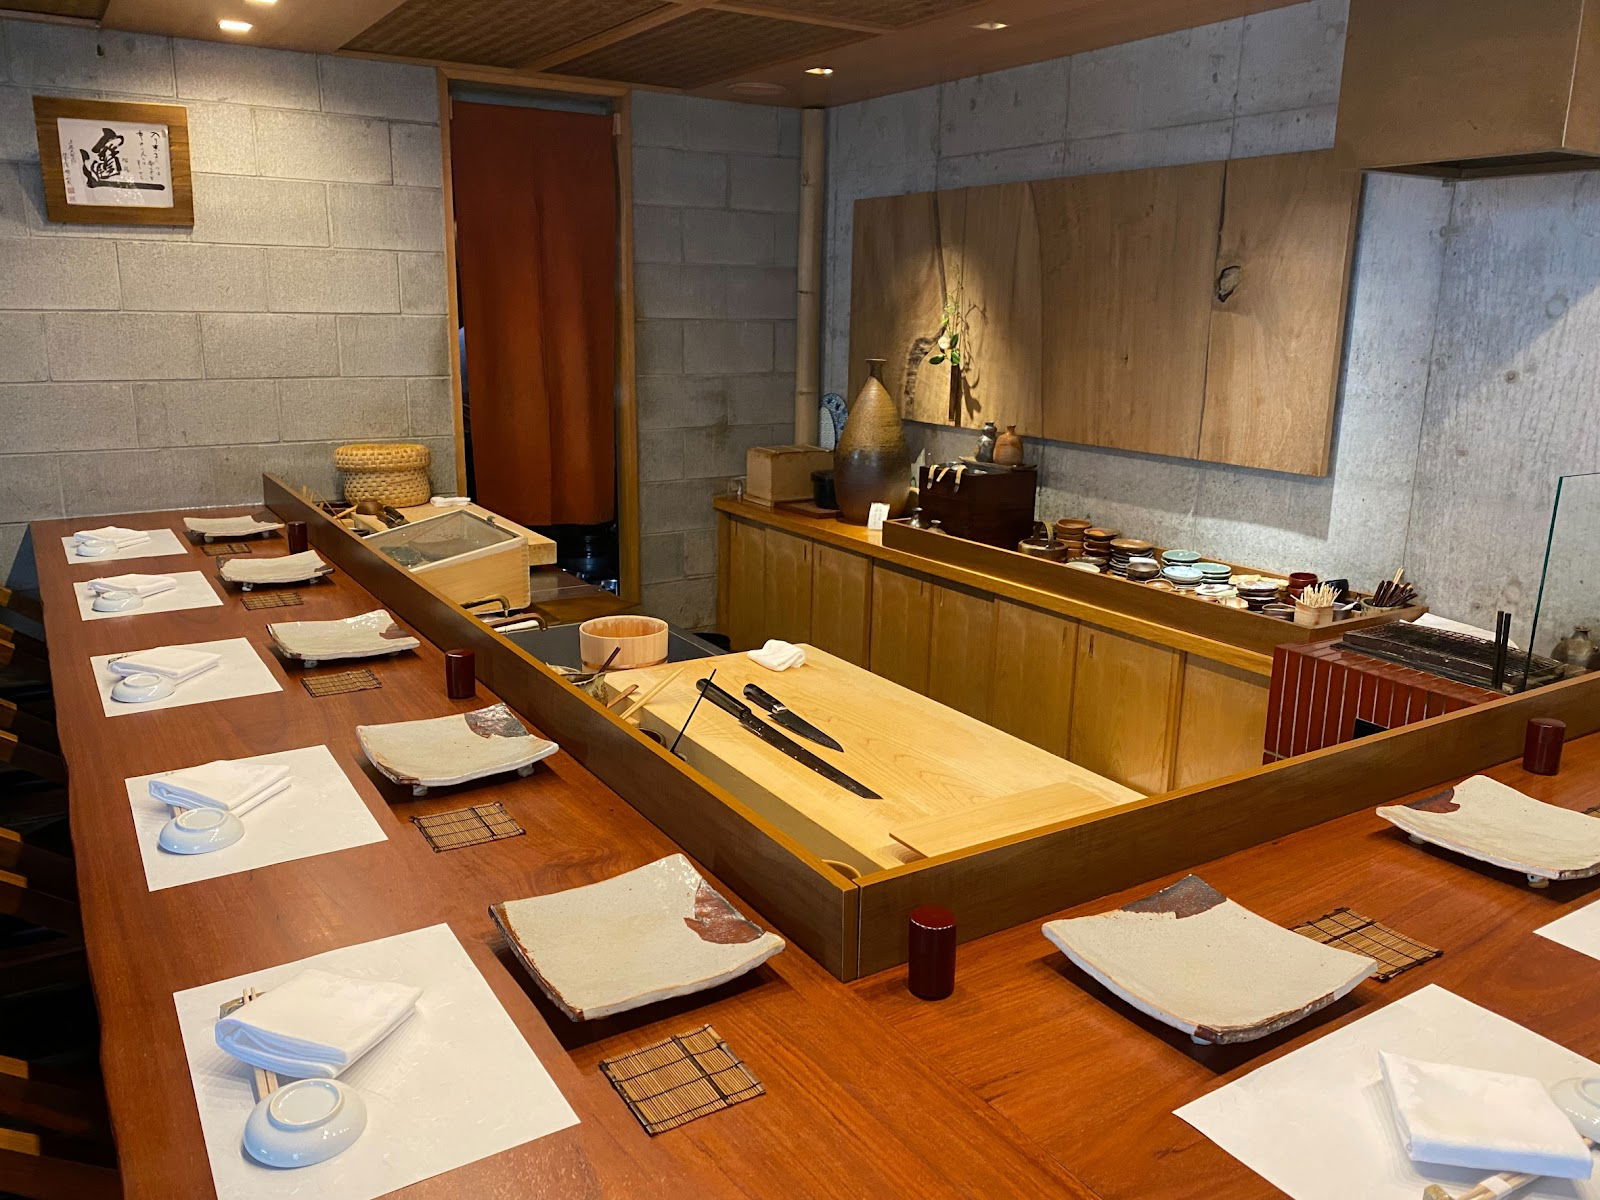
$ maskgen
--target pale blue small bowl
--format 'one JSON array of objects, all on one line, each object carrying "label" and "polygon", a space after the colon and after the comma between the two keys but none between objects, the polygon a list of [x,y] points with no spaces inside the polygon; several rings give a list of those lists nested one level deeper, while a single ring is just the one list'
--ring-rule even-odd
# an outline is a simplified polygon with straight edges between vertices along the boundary
[{"label": "pale blue small bowl", "polygon": [[243,1137],[245,1151],[258,1162],[274,1168],[295,1168],[313,1165],[335,1157],[359,1140],[367,1125],[367,1108],[360,1094],[336,1079],[313,1078],[294,1081],[277,1089],[254,1107],[246,1121]]}]

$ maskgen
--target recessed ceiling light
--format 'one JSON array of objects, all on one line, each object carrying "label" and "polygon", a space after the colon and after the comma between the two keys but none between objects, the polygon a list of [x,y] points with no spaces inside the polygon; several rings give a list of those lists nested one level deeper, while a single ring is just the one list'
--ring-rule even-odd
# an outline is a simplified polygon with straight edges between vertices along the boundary
[{"label": "recessed ceiling light", "polygon": [[277,0],[249,0],[250,3],[262,6],[271,6],[277,3]]},{"label": "recessed ceiling light", "polygon": [[787,90],[783,85],[771,82],[761,81],[738,81],[727,85],[729,91],[749,95],[774,95],[783,93]]},{"label": "recessed ceiling light", "polygon": [[806,70],[806,74],[818,76],[831,76],[834,72],[833,68],[824,66],[816,66]]},{"label": "recessed ceiling light", "polygon": [[220,19],[217,26],[224,32],[239,34],[249,33],[254,27],[250,22],[232,19]]},{"label": "recessed ceiling light", "polygon": [[1007,23],[998,21],[987,21],[975,25],[974,28],[987,31],[996,31],[1005,29],[1009,27]]}]

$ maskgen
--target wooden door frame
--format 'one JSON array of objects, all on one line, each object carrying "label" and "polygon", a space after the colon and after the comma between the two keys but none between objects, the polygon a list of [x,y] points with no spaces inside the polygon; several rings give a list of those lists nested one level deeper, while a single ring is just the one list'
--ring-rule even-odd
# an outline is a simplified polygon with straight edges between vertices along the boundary
[{"label": "wooden door frame", "polygon": [[458,282],[450,133],[452,83],[470,83],[510,93],[537,93],[609,99],[613,116],[614,148],[618,176],[617,377],[616,469],[619,558],[619,604],[630,608],[640,602],[641,574],[638,427],[634,309],[634,246],[631,135],[631,90],[624,86],[521,75],[510,77],[501,72],[443,66],[436,68],[439,101],[449,356],[454,427],[456,488],[459,493],[466,487],[466,459],[459,329]]}]

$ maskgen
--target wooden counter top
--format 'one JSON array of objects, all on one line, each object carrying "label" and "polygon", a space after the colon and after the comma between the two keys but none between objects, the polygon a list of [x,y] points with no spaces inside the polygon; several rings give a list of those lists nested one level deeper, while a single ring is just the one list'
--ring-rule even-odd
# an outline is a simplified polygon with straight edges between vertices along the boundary
[{"label": "wooden counter top", "polygon": [[[1238,1046],[1204,1047],[1130,1008],[1068,962],[1039,932],[1043,921],[1110,910],[1179,878],[1175,874],[966,944],[959,950],[956,994],[940,1004],[921,1004],[905,993],[900,970],[886,971],[851,985],[884,1019],[922,1045],[938,1046],[947,1069],[1026,1133],[1043,1143],[1106,1200],[1266,1200],[1281,1194],[1176,1116],[1172,1110],[1421,987],[1436,983],[1589,1057],[1600,1057],[1600,1029],[1593,1017],[1600,962],[1534,934],[1534,929],[1600,898],[1600,878],[1529,889],[1519,874],[1474,864],[1458,855],[1415,845],[1367,810],[1201,865],[1194,872],[1231,899],[1282,925],[1293,925],[1345,906],[1445,952],[1387,983],[1367,981],[1343,1001],[1271,1038]],[[1531,776],[1513,762],[1484,772],[1541,800],[1580,810],[1600,802],[1600,734],[1570,742],[1560,776]]]},{"label": "wooden counter top", "polygon": [[[248,612],[232,592],[221,607],[82,622],[71,585],[107,572],[106,564],[68,565],[58,539],[78,529],[106,523],[178,529],[181,513],[43,521],[32,525],[44,603],[60,735],[70,771],[73,835],[88,951],[103,1030],[101,1057],[128,1196],[165,1200],[214,1194],[171,995],[175,991],[331,949],[446,921],[581,1118],[580,1125],[404,1189],[418,1197],[680,1197],[945,1196],[1093,1198],[1058,1161],[940,1069],[942,1055],[908,1040],[794,946],[734,985],[597,1023],[575,1024],[553,1010],[502,945],[485,911],[492,902],[592,883],[676,851],[660,831],[563,752],[534,773],[414,800],[366,766],[354,739],[354,725],[457,713],[495,700],[485,689],[472,702],[445,699],[441,651],[425,641],[417,653],[370,663],[383,688],[314,700],[265,646],[268,620],[338,618],[378,607],[343,571],[302,591],[303,607]],[[327,744],[388,836],[383,842],[151,893],[146,888],[123,779],[176,766],[318,744]],[[765,1084],[767,1096],[654,1139],[645,1135],[596,1070],[598,1061],[711,1021]],[[225,637],[247,637],[284,688],[273,694],[106,718],[87,659],[94,654]],[[482,847],[434,854],[409,819],[491,800],[502,802],[528,834]],[[191,547],[183,555],[119,562],[121,570],[215,572],[215,561]],[[273,538],[258,553],[283,553]]]}]

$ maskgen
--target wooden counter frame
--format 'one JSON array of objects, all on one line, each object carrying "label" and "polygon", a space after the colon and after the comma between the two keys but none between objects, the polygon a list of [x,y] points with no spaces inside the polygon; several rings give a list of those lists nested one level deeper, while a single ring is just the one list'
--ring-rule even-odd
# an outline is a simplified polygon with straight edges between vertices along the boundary
[{"label": "wooden counter frame", "polygon": [[1528,719],[1541,715],[1565,720],[1570,738],[1600,731],[1600,672],[1192,787],[1159,794],[1103,817],[1078,818],[848,881],[724,790],[558,677],[549,668],[383,557],[275,477],[264,478],[265,504],[281,517],[308,522],[311,543],[425,636],[442,646],[473,649],[479,678],[739,893],[834,975],[847,981],[904,963],[906,917],[917,904],[944,903],[957,912],[962,940],[970,940],[1393,799],[1517,756]]}]

